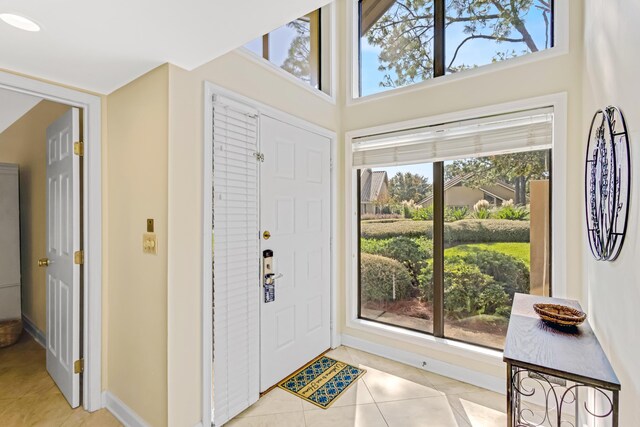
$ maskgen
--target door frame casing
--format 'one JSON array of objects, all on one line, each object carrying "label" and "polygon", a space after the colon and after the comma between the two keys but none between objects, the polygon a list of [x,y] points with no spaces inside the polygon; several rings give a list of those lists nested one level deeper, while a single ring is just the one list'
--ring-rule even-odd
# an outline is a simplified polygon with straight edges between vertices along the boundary
[{"label": "door frame casing", "polygon": [[328,138],[330,142],[330,184],[331,198],[330,219],[331,223],[330,232],[330,287],[331,291],[330,302],[330,327],[331,349],[340,345],[340,337],[337,326],[337,269],[338,263],[336,247],[337,231],[337,174],[338,170],[334,162],[337,157],[337,133],[280,110],[207,81],[204,84],[203,189],[202,259],[202,371],[203,376],[202,403],[202,426],[212,426],[212,369],[213,323],[211,305],[213,294],[211,261],[213,254],[210,233],[213,225],[211,212],[213,207],[212,190],[213,135],[211,131],[213,124],[212,119],[213,95],[221,95],[250,106],[258,110],[261,115],[265,115],[292,125]]},{"label": "door frame casing", "polygon": [[83,241],[84,259],[82,279],[83,283],[83,307],[82,316],[83,328],[82,332],[84,365],[82,395],[83,407],[88,411],[95,411],[102,408],[102,251],[102,175],[101,164],[102,160],[101,125],[101,98],[98,96],[34,79],[0,71],[0,88],[82,109],[84,153],[82,158],[83,172],[83,184],[82,205],[84,222],[83,227]]}]

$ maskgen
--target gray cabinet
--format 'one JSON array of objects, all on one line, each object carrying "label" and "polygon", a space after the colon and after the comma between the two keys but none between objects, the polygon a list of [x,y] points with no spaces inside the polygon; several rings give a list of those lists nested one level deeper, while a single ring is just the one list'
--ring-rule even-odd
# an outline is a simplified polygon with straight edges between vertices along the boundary
[{"label": "gray cabinet", "polygon": [[0,320],[21,318],[21,286],[20,263],[20,229],[19,206],[19,170],[18,165],[0,163]]}]

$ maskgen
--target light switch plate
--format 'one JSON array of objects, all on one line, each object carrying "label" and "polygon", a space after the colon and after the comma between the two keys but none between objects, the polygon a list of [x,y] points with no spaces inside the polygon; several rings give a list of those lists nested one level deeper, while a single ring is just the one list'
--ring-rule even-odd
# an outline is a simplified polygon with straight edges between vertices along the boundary
[{"label": "light switch plate", "polygon": [[144,233],[143,236],[143,253],[157,255],[157,237],[155,233]]}]

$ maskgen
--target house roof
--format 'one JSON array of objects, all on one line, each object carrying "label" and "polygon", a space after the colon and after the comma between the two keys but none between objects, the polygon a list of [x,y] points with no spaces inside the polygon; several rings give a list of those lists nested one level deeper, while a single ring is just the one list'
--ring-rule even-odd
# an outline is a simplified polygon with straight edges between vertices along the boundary
[{"label": "house roof", "polygon": [[365,178],[361,180],[361,202],[369,202],[378,200],[383,186],[388,180],[386,171],[371,171],[370,168],[362,171],[361,177]]},{"label": "house roof", "polygon": [[[473,177],[474,173],[467,173],[469,174],[461,175],[457,176],[444,183],[444,190],[445,192],[451,188],[456,186],[462,182]],[[495,194],[487,186],[481,185],[478,188],[482,191],[489,194],[494,197],[499,199],[505,201],[503,198]],[[495,184],[503,187],[511,191],[515,192],[515,188],[509,184],[502,181],[497,181]],[[433,199],[433,193],[424,199],[419,202],[418,205],[422,205],[431,203]]]}]

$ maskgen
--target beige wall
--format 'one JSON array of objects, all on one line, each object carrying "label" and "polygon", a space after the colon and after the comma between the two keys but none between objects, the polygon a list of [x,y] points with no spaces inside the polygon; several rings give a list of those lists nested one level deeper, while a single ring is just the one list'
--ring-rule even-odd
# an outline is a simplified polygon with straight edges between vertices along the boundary
[{"label": "beige wall", "polygon": [[12,125],[0,134],[0,162],[19,164],[20,170],[20,212],[22,303],[23,315],[29,318],[40,332],[46,333],[46,270],[37,266],[37,259],[46,256],[46,128],[68,110],[68,106],[47,101],[42,101],[33,108]]},{"label": "beige wall", "polygon": [[[585,257],[586,273],[586,295],[589,318],[622,383],[620,426],[636,426],[640,417],[640,365],[640,334],[637,327],[637,307],[640,300],[640,279],[638,264],[640,249],[640,227],[638,206],[640,198],[640,119],[640,86],[638,82],[638,70],[640,63],[637,53],[640,36],[640,3],[635,0],[622,0],[616,1],[592,0],[586,2],[584,35],[585,41],[584,70],[584,101],[583,118],[579,140],[585,150],[587,134],[592,116],[597,109],[609,105],[615,105],[623,110],[630,135],[632,178],[631,208],[626,240],[619,258],[614,262],[596,262],[584,247],[581,254]],[[584,220],[580,219],[581,233],[584,233]]]},{"label": "beige wall", "polygon": [[[105,310],[106,357],[102,362],[107,365],[106,382],[108,390],[154,427],[167,425],[167,270],[168,236],[167,197],[168,104],[169,66],[163,65],[107,96],[106,148],[107,166],[105,173],[107,200],[106,231],[106,248],[108,261],[105,265],[108,285]],[[142,236],[146,229],[146,218],[154,218],[159,250],[157,255],[142,254]]]}]

